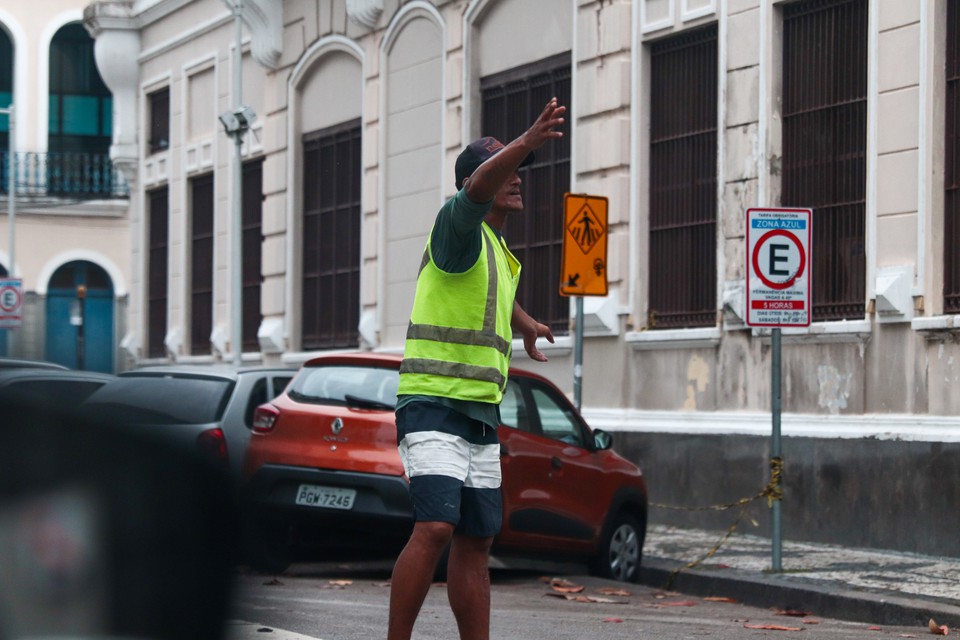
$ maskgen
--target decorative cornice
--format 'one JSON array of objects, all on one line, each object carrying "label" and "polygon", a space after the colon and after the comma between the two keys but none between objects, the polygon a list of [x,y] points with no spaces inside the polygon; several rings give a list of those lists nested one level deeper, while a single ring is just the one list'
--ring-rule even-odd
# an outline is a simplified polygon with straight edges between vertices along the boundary
[{"label": "decorative cornice", "polygon": [[91,36],[95,39],[106,29],[139,29],[139,25],[133,14],[133,0],[101,0],[92,3],[85,7],[83,13],[85,27]]},{"label": "decorative cornice", "polygon": [[384,0],[346,0],[346,10],[349,17],[355,23],[368,28],[372,28],[376,25],[384,7]]},{"label": "decorative cornice", "polygon": [[[279,65],[282,53],[283,19],[283,5],[282,0],[243,0],[241,15],[251,31],[251,52],[254,58],[262,65],[275,70]],[[226,4],[232,8],[232,0],[223,0]]]}]

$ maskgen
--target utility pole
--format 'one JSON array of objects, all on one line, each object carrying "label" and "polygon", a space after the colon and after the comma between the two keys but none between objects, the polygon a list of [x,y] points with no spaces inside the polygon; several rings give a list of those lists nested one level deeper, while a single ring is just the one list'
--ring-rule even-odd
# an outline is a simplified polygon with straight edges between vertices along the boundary
[{"label": "utility pole", "polygon": [[242,103],[242,0],[234,0],[233,9],[236,33],[235,37],[233,94],[234,108],[230,111],[223,113],[219,117],[227,135],[234,141],[233,173],[231,203],[232,217],[231,234],[231,343],[234,366],[238,368],[242,365],[242,290],[243,286],[242,273],[243,260],[242,253],[242,147],[243,139],[256,117],[252,109]]}]

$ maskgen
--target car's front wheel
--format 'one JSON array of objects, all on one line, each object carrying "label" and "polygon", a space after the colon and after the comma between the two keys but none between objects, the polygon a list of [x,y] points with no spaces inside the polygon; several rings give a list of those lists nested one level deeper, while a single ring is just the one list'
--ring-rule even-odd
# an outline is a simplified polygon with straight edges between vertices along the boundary
[{"label": "car's front wheel", "polygon": [[644,531],[634,516],[626,513],[621,513],[616,516],[611,525],[605,533],[593,562],[593,571],[596,575],[621,581],[635,583],[639,582]]}]

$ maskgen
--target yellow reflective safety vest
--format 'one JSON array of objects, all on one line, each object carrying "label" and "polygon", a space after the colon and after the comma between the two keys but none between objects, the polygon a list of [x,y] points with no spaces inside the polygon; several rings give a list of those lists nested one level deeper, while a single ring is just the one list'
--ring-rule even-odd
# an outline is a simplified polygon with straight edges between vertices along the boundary
[{"label": "yellow reflective safety vest", "polygon": [[463,400],[499,404],[506,386],[512,343],[511,319],[521,266],[500,237],[484,222],[481,226],[483,240],[478,261],[463,273],[446,273],[433,262],[429,239],[421,264],[401,368],[398,394],[438,396]]}]

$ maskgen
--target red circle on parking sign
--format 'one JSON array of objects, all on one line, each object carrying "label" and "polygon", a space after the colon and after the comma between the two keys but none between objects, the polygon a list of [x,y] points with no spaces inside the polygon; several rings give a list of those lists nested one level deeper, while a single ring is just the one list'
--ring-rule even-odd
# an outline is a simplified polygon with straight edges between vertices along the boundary
[{"label": "red circle on parking sign", "polygon": [[21,306],[20,293],[17,287],[11,286],[7,286],[0,288],[0,311],[7,312],[11,312],[16,310]]},{"label": "red circle on parking sign", "polygon": [[[756,242],[752,256],[752,262],[754,270],[757,275],[765,285],[772,289],[779,290],[787,289],[793,285],[798,277],[803,274],[805,268],[806,258],[804,250],[797,237],[788,231],[780,229],[770,231],[765,234]],[[797,248],[799,255],[799,266],[797,270],[789,279],[784,282],[778,283],[769,279],[760,268],[759,261],[760,250],[766,242],[776,236],[783,236],[792,242]]]}]

